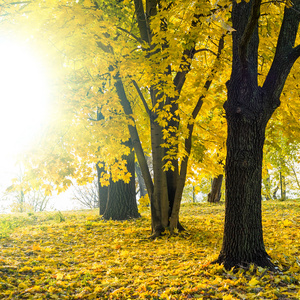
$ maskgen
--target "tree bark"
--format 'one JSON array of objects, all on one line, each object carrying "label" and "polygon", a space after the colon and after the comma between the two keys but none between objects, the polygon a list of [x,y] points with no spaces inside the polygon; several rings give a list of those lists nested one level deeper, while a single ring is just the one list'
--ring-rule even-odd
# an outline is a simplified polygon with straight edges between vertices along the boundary
[{"label": "tree bark", "polygon": [[140,217],[137,206],[135,191],[135,173],[134,152],[132,149],[131,152],[126,158],[127,162],[127,169],[132,175],[129,183],[125,183],[124,181],[120,180],[116,182],[110,182],[108,196],[108,200],[105,212],[104,211],[103,218],[106,220],[112,219],[113,220],[126,220]]},{"label": "tree bark", "polygon": [[219,202],[221,197],[221,190],[223,178],[223,175],[221,174],[216,177],[213,178],[212,183],[211,191],[208,195],[208,197],[207,201],[213,203]]},{"label": "tree bark", "polygon": [[104,167],[100,167],[97,162],[96,166],[97,172],[98,195],[99,205],[99,214],[102,215],[103,215],[106,209],[108,196],[108,186],[102,186],[100,182],[101,174],[106,171],[105,170]]},{"label": "tree bark", "polygon": [[226,115],[228,131],[227,144],[227,154],[225,170],[226,181],[225,210],[225,222],[222,249],[216,262],[224,264],[226,270],[234,267],[247,266],[252,263],[264,267],[275,268],[265,250],[263,239],[261,207],[262,159],[266,125],[275,110],[280,104],[279,98],[288,75],[293,64],[299,55],[300,46],[293,48],[299,24],[300,16],[297,11],[300,7],[300,0],[295,0],[296,5],[291,8],[285,8],[284,16],[277,44],[276,52],[272,65],[264,83],[263,87],[259,87],[257,81],[258,37],[258,23],[260,0],[253,0],[248,3],[243,1],[239,3],[233,2],[232,13],[233,28],[237,31],[233,32],[233,57],[231,78],[227,84],[228,98],[224,105]]},{"label": "tree bark", "polygon": [[261,208],[261,179],[262,169],[263,147],[265,135],[264,126],[259,121],[241,118],[238,116],[234,118],[228,118],[228,123],[227,156],[225,169],[226,175],[226,201],[225,222],[223,244],[221,252],[218,260],[224,263],[225,268],[229,269],[238,266],[246,266],[251,263],[270,268],[271,264],[269,258],[265,250],[263,239]]}]

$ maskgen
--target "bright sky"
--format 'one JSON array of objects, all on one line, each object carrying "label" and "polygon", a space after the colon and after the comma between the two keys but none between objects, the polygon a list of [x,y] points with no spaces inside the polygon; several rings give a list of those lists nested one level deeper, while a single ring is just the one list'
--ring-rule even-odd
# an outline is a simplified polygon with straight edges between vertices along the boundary
[{"label": "bright sky", "polygon": [[47,108],[50,98],[50,89],[45,70],[43,69],[42,64],[29,48],[15,41],[0,38],[0,142],[0,185],[1,189],[5,188],[11,183],[11,178],[15,177],[18,169],[15,165],[16,161],[16,156],[28,148],[36,135],[42,127],[43,123],[47,115]]},{"label": "bright sky", "polygon": [[[45,71],[40,65],[38,60],[30,53],[28,48],[23,47],[19,44],[12,42],[0,40],[0,99],[1,103],[0,116],[0,129],[1,147],[0,151],[1,156],[6,155],[10,155],[20,153],[31,141],[40,128],[47,112],[47,106],[49,102],[50,92]],[[2,162],[5,157],[1,157]]]},{"label": "bright sky", "polygon": [[[40,133],[43,127],[46,123],[50,106],[51,95],[50,76],[46,67],[47,63],[35,54],[33,49],[19,42],[6,39],[0,37],[0,198],[7,187],[11,185],[13,178],[17,177],[19,168],[16,164],[18,155],[30,148],[31,144],[36,136]],[[52,199],[50,205],[54,205],[54,209],[65,210],[74,208],[74,204],[70,200],[72,197],[71,190]],[[0,208],[6,205],[1,201]]]}]

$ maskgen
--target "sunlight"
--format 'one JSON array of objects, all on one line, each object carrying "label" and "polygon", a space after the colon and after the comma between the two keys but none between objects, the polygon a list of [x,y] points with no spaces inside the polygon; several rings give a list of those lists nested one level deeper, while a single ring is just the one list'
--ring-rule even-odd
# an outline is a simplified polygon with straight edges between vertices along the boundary
[{"label": "sunlight", "polygon": [[45,72],[41,66],[41,62],[29,50],[29,48],[12,41],[2,40],[0,37],[0,101],[1,105],[0,114],[0,137],[1,141],[0,156],[2,161],[5,156],[16,155],[22,153],[29,146],[35,136],[41,129],[43,121],[46,117],[47,107],[49,100],[49,89],[47,85],[47,78]]}]

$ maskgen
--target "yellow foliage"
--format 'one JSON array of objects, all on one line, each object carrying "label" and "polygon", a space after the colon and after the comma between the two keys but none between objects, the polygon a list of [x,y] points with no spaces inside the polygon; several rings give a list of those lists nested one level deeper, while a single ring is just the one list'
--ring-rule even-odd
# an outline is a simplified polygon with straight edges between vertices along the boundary
[{"label": "yellow foliage", "polygon": [[[221,248],[223,228],[224,204],[208,204],[182,205],[181,221],[188,233],[180,233],[174,237],[166,236],[152,241],[145,238],[150,234],[150,216],[148,211],[139,219],[120,222],[103,220],[97,215],[98,211],[72,212],[64,212],[65,222],[57,222],[54,217],[55,212],[36,213],[33,218],[27,215],[0,216],[17,227],[7,236],[1,239],[2,246],[0,265],[0,299],[42,299],[46,293],[52,299],[157,299],[161,300],[172,299],[176,300],[195,299],[274,299],[278,298],[299,299],[300,263],[298,257],[300,242],[300,230],[299,225],[300,205],[299,201],[278,202],[263,202],[264,233],[266,244],[266,249],[282,271],[276,273],[252,265],[250,270],[228,271],[216,264],[210,264],[217,256]],[[284,218],[292,223],[278,230],[277,225]],[[88,231],[85,225],[88,220],[90,224]]]}]

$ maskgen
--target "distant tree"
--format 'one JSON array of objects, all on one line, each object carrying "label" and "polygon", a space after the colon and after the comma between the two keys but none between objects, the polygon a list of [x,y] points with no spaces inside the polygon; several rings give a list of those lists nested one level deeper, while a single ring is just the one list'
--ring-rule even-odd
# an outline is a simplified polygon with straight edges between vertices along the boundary
[{"label": "distant tree", "polygon": [[124,180],[119,180],[115,182],[111,180],[108,191],[108,196],[106,208],[104,213],[103,218],[107,220],[111,219],[114,220],[125,220],[133,218],[139,218],[140,216],[137,205],[135,189],[135,157],[134,152],[131,146],[131,152],[126,158],[128,172],[131,174],[130,180],[127,182],[122,181]]},{"label": "distant tree", "polygon": [[15,179],[13,184],[7,188],[2,199],[11,202],[11,210],[14,212],[25,212],[32,211],[36,212],[40,211],[44,211],[48,208],[49,202],[51,198],[42,188],[38,186],[34,188],[27,182],[23,182],[24,174],[22,167],[20,166],[18,173]]},{"label": "distant tree", "polygon": [[72,198],[75,202],[79,203],[82,207],[90,209],[94,209],[99,207],[98,186],[98,182],[97,177],[92,183],[84,185],[85,186],[78,186],[74,187],[73,197]]},{"label": "distant tree", "polygon": [[212,184],[210,193],[208,195],[207,201],[213,203],[219,202],[221,198],[221,190],[223,179],[223,173],[212,179]]}]

